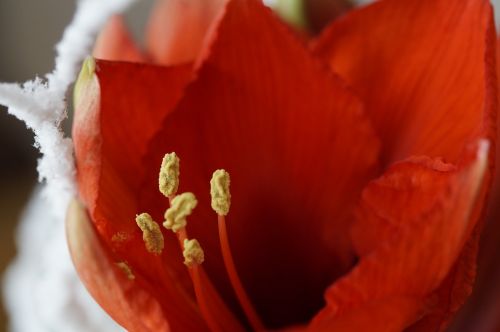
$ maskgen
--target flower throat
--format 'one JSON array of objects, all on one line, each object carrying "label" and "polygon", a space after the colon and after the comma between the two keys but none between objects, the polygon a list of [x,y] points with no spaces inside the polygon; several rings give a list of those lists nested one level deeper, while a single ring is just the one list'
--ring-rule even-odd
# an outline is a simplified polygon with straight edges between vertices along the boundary
[{"label": "flower throat", "polygon": [[[214,306],[210,298],[211,293],[204,281],[207,277],[202,265],[205,259],[203,250],[200,243],[195,239],[190,239],[187,230],[187,218],[198,204],[195,195],[189,192],[177,194],[179,183],[179,159],[174,152],[165,155],[162,161],[159,176],[159,191],[168,199],[170,207],[165,211],[163,226],[176,234],[193,287],[197,303],[202,316],[210,330],[216,332],[224,330],[220,322],[216,320],[213,312]],[[227,171],[221,169],[215,171],[210,182],[211,206],[217,215],[220,244],[224,265],[232,288],[249,324],[254,331],[262,331],[266,330],[255,310],[242,284],[234,263],[226,227],[226,217],[229,212],[231,203],[230,184],[230,177]],[[158,223],[156,223],[148,213],[142,213],[136,216],[136,223],[142,232],[146,250],[153,255],[161,255],[164,245],[163,234]]]}]

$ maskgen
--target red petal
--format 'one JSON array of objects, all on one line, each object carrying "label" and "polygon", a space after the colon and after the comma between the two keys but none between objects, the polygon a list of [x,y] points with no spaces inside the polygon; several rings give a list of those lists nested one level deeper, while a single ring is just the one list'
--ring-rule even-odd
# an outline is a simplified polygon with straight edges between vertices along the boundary
[{"label": "red petal", "polygon": [[96,301],[102,306],[115,321],[130,331],[170,331],[169,325],[163,316],[161,306],[149,290],[137,286],[145,281],[137,275],[134,280],[130,280],[125,272],[121,270],[113,260],[110,254],[96,235],[91,223],[82,205],[74,200],[69,207],[66,224],[68,243],[73,261],[82,281]]},{"label": "red petal", "polygon": [[[166,116],[174,107],[191,77],[191,66],[167,67],[154,67],[136,64],[123,64],[104,61],[97,61],[95,70],[82,88],[77,101],[73,131],[76,158],[77,162],[79,190],[84,202],[93,214],[96,208],[110,208],[110,213],[122,213],[126,210],[133,210],[136,203],[134,198],[141,181],[140,174],[143,167],[141,156],[145,153],[148,141]],[[99,190],[110,191],[117,188],[116,195],[125,195],[125,197],[109,198],[111,205],[100,204],[99,199],[109,199],[100,194]],[[117,225],[130,225],[129,220],[114,220]],[[97,223],[101,233],[107,233],[102,230],[111,225]],[[135,223],[127,229],[137,229]],[[109,239],[114,234],[106,234]],[[137,211],[133,211],[130,215],[134,216]]]},{"label": "red petal", "polygon": [[[446,187],[450,181],[447,174],[454,171],[456,167],[438,160],[432,160],[425,158],[412,158],[408,162],[394,165],[389,171],[390,175],[384,177],[367,188],[363,193],[362,200],[357,212],[357,221],[353,224],[352,233],[354,244],[359,255],[364,256],[368,255],[382,243],[389,241],[402,226],[409,223],[421,212],[430,210],[443,193],[437,189]],[[420,169],[415,166],[420,164],[425,165]],[[428,168],[435,171],[429,173]],[[440,177],[439,173],[445,175]],[[410,170],[407,168],[415,168]]]},{"label": "red petal", "polygon": [[77,168],[77,178],[81,197],[87,208],[100,236],[117,261],[126,261],[134,268],[135,274],[145,277],[162,306],[163,314],[171,327],[180,326],[190,326],[194,329],[204,329],[205,326],[192,302],[194,297],[184,289],[191,289],[189,279],[181,260],[182,255],[175,240],[165,242],[165,254],[159,258],[146,252],[140,231],[134,221],[136,214],[140,212],[137,203],[142,170],[141,157],[145,150],[147,140],[165,115],[170,111],[180,96],[191,75],[191,66],[168,68],[153,68],[139,65],[127,64],[124,69],[118,64],[98,60],[96,71],[82,83],[80,78],[73,133]]},{"label": "red petal", "polygon": [[[446,279],[433,296],[437,299],[438,303],[433,311],[412,327],[407,332],[428,331],[442,331],[446,330],[452,319],[462,307],[472,292],[476,277],[477,263],[477,258],[479,247],[479,242],[484,224],[480,222],[475,228],[470,238],[462,251],[460,257]],[[494,168],[493,164],[498,165],[500,157],[498,145],[494,139],[492,146],[492,155],[495,150],[496,160],[490,162],[490,171],[487,175],[486,182],[491,183],[491,178],[496,168],[495,180],[490,198],[488,185],[484,190],[483,196],[490,201],[489,208],[486,212],[486,219],[491,226],[492,211],[495,204],[494,198],[498,192],[498,166]],[[487,39],[485,55],[486,63],[495,68],[491,63],[496,57],[497,78],[499,69],[498,63],[498,40],[495,47],[492,41],[496,39],[494,26],[490,24]],[[461,331],[480,331],[480,324],[485,328],[488,318],[480,319],[481,323],[477,323],[473,318],[469,317],[467,323],[468,329],[461,319],[453,325]],[[489,252],[484,245],[488,240],[489,235],[497,233],[491,229],[486,229],[482,238],[483,250],[487,256],[497,257]],[[487,85],[498,86],[495,76],[489,75]],[[495,140],[498,136],[498,120],[495,113],[489,121],[497,124]],[[483,312],[488,311],[469,300],[469,308],[474,307]],[[490,100],[492,104],[485,107],[498,107],[494,100]],[[498,89],[491,89],[492,94],[498,96]],[[478,283],[480,288],[485,279],[479,278]],[[478,213],[482,213],[482,206],[478,206]],[[482,290],[476,288],[475,293],[479,294]],[[491,288],[485,292],[492,293]],[[484,305],[486,301],[479,301]]]},{"label": "red petal", "polygon": [[[410,325],[422,314],[439,304],[430,295],[440,286],[454,264],[477,223],[480,209],[483,205],[485,183],[488,173],[488,155],[489,143],[483,140],[479,142],[476,153],[464,160],[462,165],[456,170],[435,160],[425,159],[411,159],[391,167],[384,176],[368,185],[364,192],[360,205],[362,219],[358,219],[359,227],[366,225],[367,229],[380,224],[389,225],[388,229],[383,227],[378,244],[371,244],[364,247],[365,254],[354,270],[333,285],[326,293],[327,305],[314,320],[311,327],[332,328],[345,325],[346,329],[336,329],[336,331],[350,331],[347,327],[359,317],[355,313],[377,317],[380,311],[392,311],[393,318],[387,321],[384,331],[399,331]],[[401,312],[399,306],[399,300],[391,305],[391,301],[403,298],[414,298],[413,304]],[[367,320],[366,329],[371,329],[371,320]]]},{"label": "red petal", "polygon": [[176,110],[166,120],[150,145],[150,154],[146,159],[150,173],[142,196],[145,210],[158,210],[161,205],[156,190],[157,168],[164,153],[175,150],[181,159],[181,191],[194,191],[200,202],[189,224],[190,232],[201,241],[207,254],[206,266],[209,274],[219,281],[218,288],[229,294],[218,247],[216,215],[210,210],[209,183],[212,172],[218,168],[225,168],[231,175],[233,200],[228,220],[229,234],[238,270],[252,299],[271,327],[286,321],[308,319],[322,304],[322,290],[353,262],[347,230],[351,210],[362,188],[376,168],[379,144],[359,102],[340,81],[317,63],[291,31],[278,20],[270,10],[254,0],[235,0],[228,4],[225,14],[214,33],[212,46],[204,55],[196,82],[191,85]]},{"label": "red petal", "polygon": [[[464,247],[460,256],[455,265],[441,285],[434,293],[428,296],[436,302],[431,311],[419,321],[408,329],[407,332],[445,331],[457,312],[463,305],[471,293],[474,283],[476,275],[476,263],[481,227],[477,225],[466,245]],[[461,326],[460,331],[465,331]],[[474,329],[471,331],[480,331]]]},{"label": "red petal", "polygon": [[395,296],[393,297],[379,300],[379,301],[367,303],[361,306],[346,311],[334,319],[326,316],[321,316],[310,326],[308,331],[319,332],[356,332],[360,331],[381,332],[401,332],[404,327],[408,325],[408,322],[415,321],[421,314],[422,308],[425,304],[423,301],[410,296]]},{"label": "red petal", "polygon": [[496,111],[496,99],[494,47],[494,25],[489,0],[385,0],[352,12],[332,24],[314,45],[315,52],[328,62],[333,70],[346,79],[355,89],[366,103],[368,111],[383,142],[383,158],[388,163],[406,158],[412,155],[428,155],[434,157],[443,157],[452,162],[457,161],[465,144],[476,135],[493,136],[491,115]]},{"label": "red petal", "polygon": [[[146,280],[145,284],[153,290],[162,307],[164,316],[172,327],[197,331],[207,329],[194,302],[192,286],[184,265],[177,241],[172,234],[165,234],[165,247],[161,257],[156,257],[145,250],[142,235],[134,220],[136,214],[147,210],[141,210],[139,203],[144,171],[151,167],[144,167],[143,160],[147,142],[179,99],[185,86],[191,78],[191,65],[179,67],[157,67],[133,64],[98,61],[96,70],[86,82],[81,83],[77,101],[73,134],[77,164],[79,190],[100,235],[117,260],[125,260]],[[220,299],[207,278],[202,275],[202,283],[207,292],[206,296],[213,303],[215,319],[224,322],[224,331],[241,331],[240,325]],[[169,205],[165,198],[156,207],[164,209]],[[154,215],[160,221],[162,213]],[[161,196],[155,184],[157,195]],[[159,166],[153,167],[157,172]]]},{"label": "red petal", "polygon": [[[462,332],[466,331],[481,332],[490,332],[500,330],[500,285],[498,281],[500,277],[500,266],[498,263],[498,257],[500,257],[500,247],[499,243],[500,229],[500,206],[498,203],[500,200],[500,169],[498,166],[500,163],[500,145],[496,144],[496,166],[493,187],[489,200],[489,204],[485,220],[485,228],[481,237],[481,246],[478,259],[478,275],[475,290],[467,304],[449,331]],[[497,40],[497,77],[500,77],[500,40]],[[500,117],[497,121],[497,138],[500,134]],[[480,237],[477,236],[477,243]]]},{"label": "red petal", "polygon": [[147,34],[147,46],[149,54],[154,62],[168,65],[189,62],[193,61],[198,55],[204,43],[205,37],[215,19],[220,13],[227,0],[198,0],[194,1],[176,0],[157,0],[149,22]]},{"label": "red petal", "polygon": [[97,58],[108,60],[139,62],[146,62],[146,58],[140,49],[135,43],[126,26],[122,16],[117,15],[112,17],[101,32],[97,40],[94,48],[93,55]]}]

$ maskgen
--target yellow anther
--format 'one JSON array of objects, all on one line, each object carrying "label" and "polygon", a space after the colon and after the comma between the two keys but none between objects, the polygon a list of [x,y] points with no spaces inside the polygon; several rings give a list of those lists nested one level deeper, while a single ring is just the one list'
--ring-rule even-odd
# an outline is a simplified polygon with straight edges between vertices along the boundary
[{"label": "yellow anther", "polygon": [[204,252],[199,243],[196,239],[190,239],[192,240],[185,239],[183,244],[184,248],[183,252],[184,260],[184,264],[190,267],[190,266],[202,264],[204,260]]},{"label": "yellow anther", "polygon": [[196,207],[197,203],[196,197],[192,193],[188,192],[179,195],[172,199],[170,208],[166,210],[165,215],[165,221],[163,224],[164,227],[171,230],[175,232],[185,227],[187,222],[186,217],[190,215],[193,209]]},{"label": "yellow anther", "polygon": [[115,264],[125,275],[129,280],[134,280],[135,278],[135,276],[132,271],[128,264],[125,262],[119,262]]},{"label": "yellow anther", "polygon": [[161,254],[164,247],[164,239],[159,226],[152,218],[148,213],[142,213],[136,217],[136,222],[139,227],[143,233],[143,239],[145,243],[147,251],[157,255]]},{"label": "yellow anther", "polygon": [[230,184],[230,177],[228,172],[222,169],[214,171],[212,178],[210,182],[211,186],[211,205],[213,210],[215,210],[218,215],[227,215],[229,211],[231,202],[231,196],[229,188]]},{"label": "yellow anther", "polygon": [[163,159],[159,175],[159,189],[161,193],[167,197],[171,197],[177,192],[179,184],[179,159],[174,151],[173,153],[166,154]]}]

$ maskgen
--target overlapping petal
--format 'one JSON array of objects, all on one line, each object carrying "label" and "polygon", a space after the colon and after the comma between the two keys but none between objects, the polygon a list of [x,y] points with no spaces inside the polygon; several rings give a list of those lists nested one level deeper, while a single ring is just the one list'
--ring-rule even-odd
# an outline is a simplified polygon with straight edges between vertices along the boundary
[{"label": "overlapping petal", "polygon": [[[212,170],[224,167],[232,176],[232,205],[228,220],[229,235],[242,279],[259,312],[270,327],[276,327],[292,318],[300,322],[308,319],[322,304],[322,290],[353,263],[347,231],[351,211],[365,182],[375,173],[378,155],[378,141],[364,115],[361,103],[346,89],[341,81],[313,59],[306,48],[290,29],[281,23],[268,8],[253,0],[237,0],[229,3],[212,39],[210,51],[203,54],[197,80],[189,86],[175,111],[169,115],[150,144],[147,164],[158,165],[164,152],[175,151],[181,158],[181,190],[194,192],[199,200],[197,210],[189,221],[190,232],[203,243],[207,257],[204,264],[227,299],[230,295],[218,248],[216,217],[210,207],[208,192]],[[142,202],[147,210],[157,210],[160,203],[153,192],[156,167],[152,167],[142,195]]]},{"label": "overlapping petal", "polygon": [[383,159],[387,164],[415,155],[427,155],[433,157],[444,157],[450,162],[457,162],[465,145],[471,137],[483,134],[494,137],[492,116],[496,102],[495,57],[495,32],[490,2],[485,0],[441,0],[431,1],[411,0],[407,1],[385,0],[352,12],[331,24],[313,46],[314,52],[321,57],[355,89],[367,106],[367,110],[383,142]]},{"label": "overlapping petal", "polygon": [[[500,286],[498,282],[500,271],[497,259],[500,253],[499,239],[500,231],[500,205],[498,204],[500,196],[500,170],[498,167],[500,160],[500,147],[497,143],[496,148],[496,166],[493,186],[489,201],[488,209],[486,214],[484,230],[481,235],[481,242],[477,266],[478,271],[477,286],[466,306],[462,311],[450,330],[451,331],[475,331],[482,332],[499,330],[500,324],[500,307],[499,302]],[[497,77],[500,77],[500,40],[497,40]],[[497,118],[497,138],[500,133],[499,118]],[[474,264],[474,273],[477,267]]]},{"label": "overlapping petal", "polygon": [[[191,80],[191,65],[176,67],[160,67],[99,61],[95,65],[95,72],[91,72],[89,77],[80,78],[73,133],[75,145],[80,193],[101,238],[107,245],[117,261],[127,261],[135,270],[135,274],[143,277],[147,285],[156,291],[155,295],[162,306],[164,317],[171,326],[185,327],[191,325],[193,329],[202,330],[206,328],[195,304],[189,279],[175,237],[166,237],[164,253],[158,258],[145,250],[142,234],[135,224],[135,215],[140,212],[139,195],[145,169],[142,162],[147,143],[164,117],[169,113],[181,96],[184,87]],[[240,331],[240,325],[219,299],[214,297],[213,303],[217,309],[215,316],[226,323],[228,331]],[[206,277],[203,281],[212,295],[217,297]],[[166,200],[159,206],[168,207]],[[160,213],[155,220],[162,221]],[[136,283],[135,287],[143,287]]]},{"label": "overlapping petal", "polygon": [[[84,208],[79,202],[73,201],[68,210],[66,229],[72,258],[80,277],[96,301],[105,308],[113,319],[129,331],[169,331],[170,327],[164,318],[161,306],[154,295],[154,290],[148,288],[144,280],[139,280],[140,276],[135,276],[126,262],[114,262],[106,246],[102,244],[96,234]],[[120,269],[120,265],[126,269]],[[137,283],[142,284],[138,287]]]},{"label": "overlapping petal", "polygon": [[[384,317],[386,312],[391,312],[391,320],[367,319],[363,328],[372,331],[400,331],[410,326],[421,317],[433,310],[440,298],[431,296],[446,278],[476,226],[484,199],[485,178],[488,173],[489,142],[483,139],[464,158],[458,168],[427,158],[414,158],[394,165],[380,178],[370,183],[364,191],[360,206],[361,211],[357,222],[368,228],[379,229],[380,241],[364,248],[365,254],[355,268],[326,291],[327,305],[313,321],[312,330],[337,331],[352,331],[352,326],[360,326],[356,312],[363,317]],[[440,320],[434,327],[441,328]]]},{"label": "overlapping petal", "polygon": [[[201,241],[206,253],[205,267],[227,304],[234,306],[218,248],[216,221],[208,199],[210,174],[217,168],[226,168],[232,175],[233,206],[227,221],[239,272],[268,327],[281,327],[292,315],[297,323],[304,322],[322,306],[321,291],[354,264],[349,232],[354,206],[364,185],[377,173],[379,154],[378,132],[382,139],[384,165],[405,158],[365,188],[352,233],[360,263],[326,292],[327,305],[309,326],[314,331],[342,330],[399,331],[410,326],[411,331],[441,330],[470,292],[480,227],[477,222],[490,184],[496,103],[494,30],[489,2],[468,0],[407,1],[385,0],[348,15],[332,25],[315,44],[313,51],[343,76],[365,103],[375,126],[374,131],[358,98],[334,75],[311,56],[300,40],[257,0],[217,1],[209,2],[159,1],[152,18],[149,35],[149,58],[164,65],[196,60],[196,66],[161,67],[97,61],[97,69],[80,93],[74,131],[80,193],[112,260],[127,259],[150,289],[158,289],[159,304],[168,325],[206,329],[193,302],[193,296],[177,245],[166,233],[166,253],[157,259],[146,252],[133,218],[137,212],[147,211],[160,220],[167,203],[157,191],[157,170],[164,153],[174,151],[181,157],[181,191],[193,191],[201,201],[189,224],[189,232]],[[108,58],[133,60],[139,54],[120,20],[113,20],[103,38],[116,42],[112,48],[98,47]],[[216,314],[230,332],[242,328],[212,288]],[[128,285],[119,281],[118,294]],[[411,158],[417,153],[433,157]]]},{"label": "overlapping petal", "polygon": [[[495,147],[494,125],[496,120],[497,104],[495,53],[495,31],[489,1],[411,1],[401,2],[388,0],[380,2],[350,14],[331,25],[314,45],[315,52],[323,58],[351,84],[367,103],[367,110],[383,140],[383,159],[387,163],[416,154],[424,154],[436,157],[443,157],[455,163],[463,156],[464,146],[477,138],[488,138]],[[461,254],[440,287],[433,292],[435,305],[425,318],[413,327],[411,331],[443,330],[470,293],[475,275],[475,264],[481,224],[477,224]],[[359,252],[365,254],[390,234],[395,225],[385,224],[380,217],[377,223],[374,218],[372,224],[355,226],[354,232]],[[495,149],[491,148],[490,169],[485,175],[486,191],[491,180]],[[411,210],[414,204],[407,202],[406,206]],[[425,197],[430,200],[433,195],[429,192]],[[404,216],[400,216],[398,223],[404,222]]]},{"label": "overlapping petal", "polygon": [[[202,203],[207,203],[202,185],[208,183],[210,171],[218,166],[228,168],[236,182],[233,217],[239,228],[230,228],[244,276],[259,266],[263,272],[280,257],[276,302],[300,304],[311,295],[321,298],[321,288],[350,264],[349,243],[345,241],[349,214],[346,207],[353,206],[363,184],[376,168],[378,143],[357,99],[343,87],[342,83],[311,59],[306,49],[268,9],[253,1],[232,1],[213,36],[213,44],[209,52],[203,53],[197,80],[186,89],[185,96],[173,114],[162,121],[175,101],[162,100],[168,96],[178,96],[186,79],[175,86],[178,68],[159,68],[97,62],[96,81],[86,92],[95,94],[82,99],[91,104],[80,108],[76,119],[75,136],[81,191],[99,232],[115,251],[146,271],[147,259],[142,259],[145,254],[129,249],[131,244],[141,248],[139,232],[131,221],[135,213],[141,210],[153,211],[154,216],[161,216],[163,204],[156,190],[157,157],[166,152],[175,150],[182,158],[181,186],[185,190],[195,189]],[[222,268],[216,245],[215,225],[196,222],[204,217],[213,219],[214,215],[208,212],[209,204],[199,204],[205,206],[192,221],[193,234],[206,246],[208,271],[220,281]],[[261,279],[268,277],[264,273],[247,281],[260,303],[268,303],[271,315],[275,303],[266,301]],[[287,294],[302,277],[309,278],[315,290],[307,289],[291,298]],[[290,270],[303,263],[310,267],[294,279],[286,278]],[[315,257],[318,251],[339,263],[340,268]],[[153,157],[142,160],[141,155],[147,142]],[[280,236],[290,253],[283,255],[284,244],[276,245],[274,236]],[[268,251],[267,258],[256,260],[255,250]],[[324,181],[332,182],[327,188],[332,195],[324,195]],[[151,143],[146,135],[161,129]],[[317,247],[309,245],[314,236],[320,236]],[[288,314],[283,306],[277,320]],[[257,205],[270,207],[268,211],[255,209]],[[318,165],[314,173],[310,172],[310,163]],[[115,241],[117,237],[126,239],[124,245]],[[248,242],[246,233],[254,236],[252,243]],[[240,61],[245,61],[247,69],[242,71]],[[143,172],[150,172],[143,185]],[[307,224],[296,222],[301,216]],[[172,269],[180,274],[174,261]],[[317,299],[309,302],[317,308]],[[316,282],[319,275],[322,279],[320,286]]]}]

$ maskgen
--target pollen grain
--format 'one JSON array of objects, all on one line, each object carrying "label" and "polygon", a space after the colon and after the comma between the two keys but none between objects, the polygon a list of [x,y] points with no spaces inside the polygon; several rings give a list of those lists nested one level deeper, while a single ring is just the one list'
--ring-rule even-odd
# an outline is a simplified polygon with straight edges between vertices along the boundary
[{"label": "pollen grain", "polygon": [[125,262],[117,262],[116,265],[125,275],[129,280],[134,280],[135,278],[135,276],[132,271],[129,265]]}]

